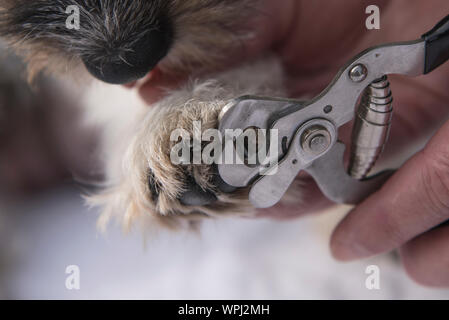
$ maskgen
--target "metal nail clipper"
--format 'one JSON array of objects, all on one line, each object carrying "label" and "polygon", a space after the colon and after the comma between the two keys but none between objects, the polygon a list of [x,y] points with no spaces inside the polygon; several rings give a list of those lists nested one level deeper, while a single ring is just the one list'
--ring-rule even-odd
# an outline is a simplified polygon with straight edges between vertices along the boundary
[{"label": "metal nail clipper", "polygon": [[[304,170],[312,176],[326,197],[337,203],[356,204],[381,187],[393,171],[385,171],[373,176],[368,175],[386,144],[390,127],[392,114],[392,94],[387,76],[389,74],[416,76],[429,73],[449,59],[449,15],[423,36],[419,40],[381,45],[365,50],[353,58],[342,68],[326,89],[310,101],[301,101],[286,99],[246,96],[235,99],[221,116],[219,130],[225,138],[229,129],[241,129],[242,135],[249,130],[260,129],[264,132],[276,130],[276,138],[267,139],[267,145],[275,146],[276,164],[270,166],[267,161],[250,164],[244,161],[229,164],[225,161],[218,165],[219,174],[226,183],[235,187],[250,187],[249,198],[254,207],[263,208],[272,206],[279,201],[300,171]],[[338,128],[354,119],[349,166],[345,167],[343,160],[345,145],[338,140]],[[225,147],[236,149],[235,137],[225,143]],[[270,149],[266,145],[263,150]]]}]

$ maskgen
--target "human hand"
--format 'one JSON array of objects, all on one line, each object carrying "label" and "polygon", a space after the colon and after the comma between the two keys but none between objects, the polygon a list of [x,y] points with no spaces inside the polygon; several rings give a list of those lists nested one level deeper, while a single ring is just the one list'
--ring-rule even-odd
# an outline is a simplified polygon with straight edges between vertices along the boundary
[{"label": "human hand", "polygon": [[437,286],[449,286],[449,225],[437,226],[449,220],[449,121],[434,135],[424,149],[413,157],[392,176],[380,190],[372,195],[349,213],[334,231],[331,242],[332,251],[335,257],[341,260],[352,260],[370,256],[398,248],[404,265],[410,276],[422,284]]},{"label": "human hand", "polygon": [[[398,248],[405,268],[411,277],[420,283],[433,286],[449,286],[449,225],[441,223],[449,221],[449,146],[447,141],[449,137],[449,122],[446,122],[426,145],[424,149],[413,157],[378,191],[349,213],[337,227],[330,242],[334,256],[341,260],[352,260],[370,256]],[[389,147],[386,151],[385,157],[391,157],[401,152],[398,148],[407,148],[407,142],[417,140],[430,131],[434,130],[448,118],[449,96],[449,65],[445,64],[433,74],[415,79],[396,76],[390,77],[395,101],[395,114]],[[422,26],[422,32],[426,31],[449,11],[447,4],[441,15],[430,23],[430,14],[424,18],[428,26]],[[418,17],[419,4],[414,3],[408,9]],[[347,139],[350,129],[343,133]],[[398,39],[405,40],[398,34]],[[407,39],[417,38],[412,36]]]},{"label": "human hand", "polygon": [[[262,52],[270,50],[278,53],[287,72],[290,97],[313,96],[320,92],[332,79],[338,70],[349,58],[368,47],[382,43],[418,39],[423,32],[431,29],[449,10],[449,3],[444,0],[436,0],[431,7],[422,1],[346,1],[343,6],[341,1],[265,0],[262,17],[254,22],[255,40],[247,43],[240,56],[232,58],[229,64],[251,59]],[[332,240],[332,249],[337,258],[346,260],[359,258],[389,250],[402,245],[415,236],[437,225],[448,218],[449,195],[449,175],[444,173],[445,166],[449,164],[449,147],[444,148],[444,139],[449,137],[449,125],[445,125],[426,148],[412,159],[379,191],[350,213],[337,229]],[[415,78],[391,76],[390,80],[395,100],[394,105],[395,111],[389,143],[383,158],[394,157],[408,147],[410,142],[422,138],[440,126],[449,115],[449,76],[449,64],[426,76]],[[444,234],[445,227],[431,232],[412,241],[401,249],[406,267],[415,278],[425,283],[418,270],[431,270],[437,284],[448,284],[449,274],[442,275],[449,264],[448,242],[449,236]],[[281,217],[294,217],[332,205],[321,194],[311,178],[301,173],[301,180],[305,183],[302,202],[281,205],[260,211],[260,216]],[[158,74],[139,89],[142,96],[150,102],[158,95],[157,88],[159,84],[172,86],[180,83],[183,79],[170,79]],[[381,12],[381,30],[367,30],[365,26],[365,8],[371,4],[379,5]],[[444,246],[440,245],[431,252],[421,246],[426,241],[436,244],[446,243],[445,260],[436,263],[435,257],[443,257]],[[347,143],[350,136],[350,125],[342,130],[340,137]],[[424,256],[429,259],[430,267],[421,262],[417,264],[416,259]]]},{"label": "human hand", "polygon": [[[449,122],[446,122],[436,133],[423,150],[410,159],[382,188],[349,213],[337,227],[332,237],[331,248],[334,256],[341,260],[353,260],[378,254],[398,248],[405,268],[411,277],[421,284],[435,286],[449,286],[449,225],[440,225],[449,219]],[[391,76],[395,112],[389,144],[384,157],[394,157],[408,147],[410,141],[420,139],[431,131],[436,129],[448,118],[449,106],[449,64],[446,63],[432,74],[417,78]],[[385,42],[414,39],[429,29],[449,12],[448,4],[438,6],[440,15],[420,7],[419,2],[409,3],[408,14],[419,17],[423,23],[416,29],[418,23],[414,23],[415,34],[398,34],[397,30],[408,31],[408,28],[398,28],[397,24],[412,25],[411,21],[401,20],[402,13],[391,7],[384,8],[384,29],[389,17],[395,20],[396,26],[387,29],[391,34],[379,33],[373,36],[375,43],[371,42],[369,31],[360,43],[364,47]],[[348,142],[350,128],[346,128],[342,133]],[[283,213],[291,216],[293,207]],[[277,208],[269,210],[274,214]],[[407,8],[401,3],[401,8]]]}]

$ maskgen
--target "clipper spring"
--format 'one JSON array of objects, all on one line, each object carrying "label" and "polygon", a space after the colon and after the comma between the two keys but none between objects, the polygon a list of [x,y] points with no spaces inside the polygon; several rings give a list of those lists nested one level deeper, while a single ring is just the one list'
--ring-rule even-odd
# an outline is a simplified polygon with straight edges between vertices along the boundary
[{"label": "clipper spring", "polygon": [[356,115],[352,135],[352,142],[349,167],[348,171],[351,176],[357,179],[362,179],[366,177],[373,167],[383,150],[388,138],[393,110],[392,105],[393,100],[389,82],[386,75],[372,82],[364,91],[356,111]]}]

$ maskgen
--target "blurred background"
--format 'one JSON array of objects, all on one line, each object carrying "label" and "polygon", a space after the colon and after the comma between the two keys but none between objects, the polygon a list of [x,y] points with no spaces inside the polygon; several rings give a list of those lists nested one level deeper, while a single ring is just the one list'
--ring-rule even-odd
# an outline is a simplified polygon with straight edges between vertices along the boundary
[{"label": "blurred background", "polygon": [[[110,226],[106,235],[99,234],[96,228],[97,211],[85,206],[82,195],[91,189],[90,183],[101,180],[101,169],[98,165],[97,129],[86,126],[79,111],[90,104],[103,103],[118,107],[136,100],[134,92],[111,86],[93,87],[81,96],[65,84],[44,78],[38,79],[34,88],[30,89],[24,80],[24,70],[20,60],[7,54],[0,43],[0,64],[0,298],[7,299],[431,299],[449,299],[449,290],[423,288],[409,280],[401,268],[400,262],[393,253],[354,263],[337,263],[330,255],[328,244],[332,229],[347,211],[348,207],[338,207],[323,214],[285,222],[267,220],[227,219],[205,222],[199,233],[165,233],[144,237],[138,229],[125,235],[119,226]],[[366,267],[376,264],[380,270],[380,290],[368,290],[365,284],[367,278]],[[78,266],[80,271],[80,290],[66,289],[66,268],[72,265]]]}]

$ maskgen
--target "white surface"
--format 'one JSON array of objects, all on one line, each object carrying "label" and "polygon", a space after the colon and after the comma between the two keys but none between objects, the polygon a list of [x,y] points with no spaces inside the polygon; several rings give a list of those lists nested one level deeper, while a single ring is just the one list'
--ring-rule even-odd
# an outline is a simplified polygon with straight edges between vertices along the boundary
[{"label": "white surface", "polygon": [[[10,224],[9,248],[14,248],[15,258],[13,267],[8,274],[7,290],[11,298],[66,299],[116,298],[121,299],[213,299],[217,298],[254,299],[319,299],[440,298],[449,299],[449,290],[438,290],[422,288],[407,279],[397,262],[389,256],[348,264],[337,263],[330,256],[327,245],[329,233],[333,223],[328,222],[336,212],[315,218],[307,218],[286,222],[233,219],[205,223],[201,235],[187,234],[165,234],[147,241],[146,248],[139,232],[124,236],[118,228],[111,227],[106,237],[97,234],[95,226],[96,213],[85,208],[77,189],[69,187],[28,200],[21,204],[10,204],[6,210],[13,218]],[[65,268],[69,265],[79,265],[81,272],[81,288],[78,292],[65,289]],[[372,291],[365,288],[365,267],[371,264],[379,265],[381,272],[381,289]]]}]

